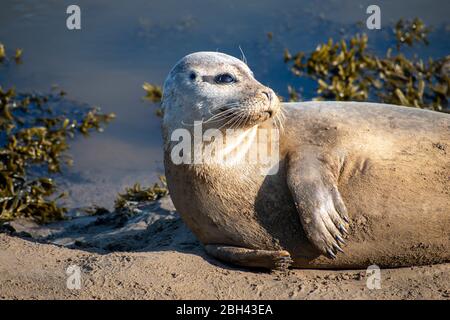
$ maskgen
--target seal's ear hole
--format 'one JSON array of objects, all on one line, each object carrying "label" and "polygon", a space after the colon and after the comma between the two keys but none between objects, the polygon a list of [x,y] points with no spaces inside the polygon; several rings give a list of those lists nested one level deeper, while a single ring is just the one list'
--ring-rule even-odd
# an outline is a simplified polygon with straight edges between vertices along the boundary
[{"label": "seal's ear hole", "polygon": [[189,76],[189,77],[191,80],[195,80],[197,76],[195,72],[191,72]]}]

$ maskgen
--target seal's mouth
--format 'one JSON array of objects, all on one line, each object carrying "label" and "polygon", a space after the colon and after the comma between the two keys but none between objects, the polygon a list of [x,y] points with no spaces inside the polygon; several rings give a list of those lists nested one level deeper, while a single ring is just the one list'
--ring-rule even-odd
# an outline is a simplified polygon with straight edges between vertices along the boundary
[{"label": "seal's mouth", "polygon": [[205,123],[210,123],[213,127],[222,128],[249,128],[264,122],[276,116],[278,110],[269,109],[261,110],[254,110],[248,109],[244,107],[232,108],[223,107],[218,109],[216,113],[211,116]]},{"label": "seal's mouth", "polygon": [[[275,113],[273,110],[265,110],[263,111],[262,111],[258,114],[251,114],[250,116],[253,118],[262,119],[266,120],[273,117]],[[224,107],[223,108],[219,108],[219,112],[227,112],[228,110],[231,112],[229,112],[230,114],[234,113],[237,117],[240,113],[237,111],[228,109],[229,108]]]},{"label": "seal's mouth", "polygon": [[275,94],[269,88],[264,88],[255,94],[253,94],[244,99],[240,100],[229,101],[211,112],[211,116],[204,123],[209,123],[212,127],[229,129],[227,128],[249,128],[267,121],[273,118],[275,122],[281,108],[279,101]]},{"label": "seal's mouth", "polygon": [[274,113],[274,111],[272,110],[266,110],[259,113],[260,114],[255,114],[253,118],[256,123],[260,123],[268,120],[269,119],[273,117]]},{"label": "seal's mouth", "polygon": [[269,117],[267,118],[272,118],[274,113],[272,110],[268,110],[263,112],[264,113]]}]

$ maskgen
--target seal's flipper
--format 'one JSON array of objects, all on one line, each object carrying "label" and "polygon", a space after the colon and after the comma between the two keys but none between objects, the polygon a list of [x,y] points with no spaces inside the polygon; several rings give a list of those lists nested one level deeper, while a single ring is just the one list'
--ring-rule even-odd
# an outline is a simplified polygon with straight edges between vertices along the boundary
[{"label": "seal's flipper", "polygon": [[344,242],[343,238],[348,229],[348,217],[346,208],[337,187],[337,181],[336,174],[333,174],[332,170],[340,171],[334,166],[317,153],[309,151],[302,154],[290,154],[288,165],[287,176],[287,182],[295,203],[303,227],[307,237],[311,242],[321,253],[326,255],[331,258],[335,258],[338,252],[343,252],[341,247]]},{"label": "seal's flipper", "polygon": [[222,261],[245,267],[255,267],[268,269],[285,270],[293,263],[289,253],[283,250],[278,251],[262,250],[251,249],[222,245],[205,245],[206,252],[212,256]]}]

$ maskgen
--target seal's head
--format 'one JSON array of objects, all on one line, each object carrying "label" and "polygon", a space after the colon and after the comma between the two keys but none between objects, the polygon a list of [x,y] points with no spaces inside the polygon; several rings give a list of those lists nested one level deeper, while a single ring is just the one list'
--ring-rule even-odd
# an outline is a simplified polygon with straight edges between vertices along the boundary
[{"label": "seal's head", "polygon": [[279,101],[275,93],[269,88],[263,85],[254,78],[253,73],[245,63],[234,57],[219,52],[198,52],[186,56],[179,61],[170,72],[164,85],[162,104],[164,109],[164,122],[178,127],[198,121],[203,121],[204,127],[223,128],[248,128],[262,123],[276,115],[280,107]]}]

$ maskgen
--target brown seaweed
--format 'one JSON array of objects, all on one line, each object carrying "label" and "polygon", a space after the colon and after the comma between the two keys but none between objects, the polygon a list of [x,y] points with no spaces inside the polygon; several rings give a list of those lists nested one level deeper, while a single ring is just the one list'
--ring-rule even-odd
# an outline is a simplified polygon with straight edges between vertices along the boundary
[{"label": "brown seaweed", "polygon": [[[71,160],[67,152],[69,148],[69,140],[79,133],[86,135],[93,129],[100,131],[103,125],[114,118],[114,114],[102,114],[98,108],[90,108],[76,116],[72,114],[57,113],[51,108],[52,103],[62,100],[62,94],[56,95],[52,94],[40,95],[29,93],[18,93],[12,88],[7,90],[0,87],[0,222],[20,217],[30,217],[40,222],[46,222],[58,219],[63,219],[66,208],[61,205],[58,200],[63,197],[65,193],[57,193],[56,185],[52,176],[61,172],[62,163],[71,164]],[[7,61],[4,46],[0,44],[0,61]],[[12,58],[17,62],[21,60],[22,51],[17,49],[15,54]]]},{"label": "brown seaweed", "polygon": [[[448,112],[448,103],[450,79],[449,75],[450,56],[435,60],[431,59],[424,60],[416,57],[408,58],[401,52],[394,54],[392,49],[388,50],[384,57],[380,57],[368,50],[369,37],[365,34],[357,34],[349,39],[337,41],[330,39],[325,43],[318,45],[316,49],[309,54],[302,52],[292,54],[286,49],[283,55],[284,61],[290,65],[291,72],[298,77],[306,76],[315,80],[317,84],[317,100],[358,101],[374,100],[380,102]],[[416,42],[428,43],[426,36],[429,30],[420,19],[415,18],[411,23],[400,21],[396,24],[395,33],[398,41],[411,45]],[[291,99],[296,97],[289,85],[289,95]]]}]

